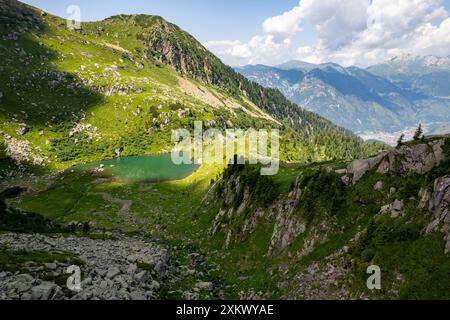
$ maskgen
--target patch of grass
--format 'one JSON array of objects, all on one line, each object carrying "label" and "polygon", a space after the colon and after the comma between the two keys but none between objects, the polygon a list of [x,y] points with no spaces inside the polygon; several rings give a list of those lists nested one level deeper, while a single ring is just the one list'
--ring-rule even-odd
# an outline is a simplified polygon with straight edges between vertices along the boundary
[{"label": "patch of grass", "polygon": [[444,254],[444,248],[443,235],[439,233],[428,235],[422,235],[423,225],[412,222],[406,224],[404,219],[393,219],[386,216],[372,221],[365,232],[354,247],[350,251],[351,257],[358,257],[357,269],[360,275],[355,285],[362,289],[365,285],[365,268],[370,264],[379,265],[382,271],[382,291],[373,294],[373,298],[428,299],[448,299],[450,290],[449,274],[450,270],[450,257]]},{"label": "patch of grass", "polygon": [[316,261],[322,261],[326,257],[337,251],[339,249],[343,247],[350,240],[353,235],[353,232],[345,232],[347,233],[333,235],[325,242],[316,246],[313,251],[309,254],[301,258],[299,262],[300,266],[307,266]]},{"label": "patch of grass", "polygon": [[83,265],[85,263],[81,260],[74,254],[66,252],[54,251],[11,251],[0,247],[0,270],[2,271],[17,272],[15,271],[27,272],[26,263],[29,262],[33,262],[37,264],[49,263],[54,262],[59,262],[69,264]]}]

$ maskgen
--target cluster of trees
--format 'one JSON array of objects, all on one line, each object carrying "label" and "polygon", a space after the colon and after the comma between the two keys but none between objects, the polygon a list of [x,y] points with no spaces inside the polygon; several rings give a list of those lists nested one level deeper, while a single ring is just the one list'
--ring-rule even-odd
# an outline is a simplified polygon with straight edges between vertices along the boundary
[{"label": "cluster of trees", "polygon": [[[422,126],[420,123],[414,134],[413,139],[415,141],[424,140],[425,138],[425,136],[423,132]],[[405,135],[402,133],[398,139],[397,142],[397,147],[403,146]]]}]

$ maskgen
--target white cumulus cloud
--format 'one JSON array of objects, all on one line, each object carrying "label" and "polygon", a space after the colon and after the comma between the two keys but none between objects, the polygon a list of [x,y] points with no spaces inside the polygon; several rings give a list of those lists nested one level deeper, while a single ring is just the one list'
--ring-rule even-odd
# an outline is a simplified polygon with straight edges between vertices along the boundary
[{"label": "white cumulus cloud", "polygon": [[[297,6],[278,16],[270,17],[263,22],[261,34],[255,36],[247,42],[237,41],[211,41],[204,44],[228,64],[237,65],[261,63],[266,64],[276,64],[291,59],[299,59],[315,63],[332,61],[346,65],[355,65],[365,66],[377,63],[397,55],[405,54],[424,55],[450,55],[450,17],[441,0],[301,0]],[[305,26],[311,26],[315,31],[317,39],[309,45],[300,46],[295,40],[301,37]]]}]

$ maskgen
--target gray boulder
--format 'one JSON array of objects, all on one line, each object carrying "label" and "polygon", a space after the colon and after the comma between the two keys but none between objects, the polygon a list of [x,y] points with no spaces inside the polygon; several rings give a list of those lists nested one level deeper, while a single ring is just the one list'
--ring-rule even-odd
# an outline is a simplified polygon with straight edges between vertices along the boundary
[{"label": "gray boulder", "polygon": [[32,294],[28,292],[26,292],[20,297],[20,301],[21,300],[27,301],[32,300]]},{"label": "gray boulder", "polygon": [[382,214],[390,214],[392,218],[396,218],[402,215],[404,211],[404,205],[403,201],[397,200],[396,199],[393,203],[386,205],[381,208],[379,213]]},{"label": "gray boulder", "polygon": [[127,274],[132,276],[133,275],[136,273],[137,269],[137,265],[133,263],[134,264],[130,264],[127,269],[126,272]]},{"label": "gray boulder", "polygon": [[402,174],[414,172],[415,173],[424,173],[428,172],[434,167],[444,160],[445,156],[442,147],[445,142],[443,139],[432,141],[428,143],[418,144],[409,146],[405,145],[397,149],[391,149],[374,157],[366,159],[359,159],[350,163],[346,169],[347,173],[342,177],[342,181],[348,185],[350,181],[354,184],[360,180],[366,173],[373,169],[382,174],[393,173]]},{"label": "gray boulder", "polygon": [[45,263],[44,266],[46,269],[55,270],[57,267],[56,263]]},{"label": "gray boulder", "polygon": [[31,285],[29,283],[19,280],[18,280],[10,283],[6,286],[7,290],[12,290],[19,293],[23,293],[30,290],[31,289]]},{"label": "gray boulder", "polygon": [[109,268],[107,273],[106,276],[107,279],[112,279],[121,273],[121,271],[116,267],[112,267],[110,268]]},{"label": "gray boulder", "polygon": [[146,294],[142,292],[138,291],[132,291],[134,292],[130,292],[129,295],[130,299],[133,300],[138,301],[147,300]]},{"label": "gray boulder", "polygon": [[366,159],[360,159],[356,160],[349,164],[347,168],[347,174],[351,174],[352,176],[352,181],[354,185],[357,181],[358,181],[369,171],[377,166],[381,161],[386,154],[387,153],[382,153],[374,157]]},{"label": "gray boulder", "polygon": [[54,283],[46,282],[42,282],[41,284],[32,288],[31,291],[32,299],[35,300],[49,300],[57,287]]},{"label": "gray boulder", "polygon": [[201,290],[205,290],[210,291],[213,289],[213,283],[211,282],[199,282],[195,284],[195,287]]},{"label": "gray boulder", "polygon": [[138,273],[134,276],[134,279],[138,282],[146,282],[149,278],[150,276],[147,271],[142,271]]},{"label": "gray boulder", "polygon": [[438,231],[442,232],[446,235],[444,239],[445,243],[445,252],[446,254],[450,252],[450,175],[446,175],[435,180],[433,188],[433,192],[428,202],[429,204],[428,208],[433,214],[433,221],[427,226],[426,231],[427,234]]},{"label": "gray boulder", "polygon": [[16,131],[17,135],[22,136],[29,132],[30,128],[26,126],[22,126],[16,129]]},{"label": "gray boulder", "polygon": [[156,280],[153,280],[150,286],[150,289],[153,291],[158,291],[160,289],[160,285],[159,282],[155,281]]},{"label": "gray boulder", "polygon": [[382,181],[378,181],[374,186],[374,190],[379,191],[381,191],[384,187],[384,183]]},{"label": "gray boulder", "polygon": [[167,274],[168,268],[167,264],[162,261],[158,261],[154,268],[154,270],[158,277],[161,278],[165,277]]}]

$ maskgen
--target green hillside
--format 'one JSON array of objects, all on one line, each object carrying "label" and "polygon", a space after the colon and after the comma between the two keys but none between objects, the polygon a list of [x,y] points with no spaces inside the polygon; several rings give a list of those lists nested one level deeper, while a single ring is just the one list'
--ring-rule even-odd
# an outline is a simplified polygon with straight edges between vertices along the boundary
[{"label": "green hillside", "polygon": [[[12,0],[0,1],[0,274],[0,298],[11,299],[243,299],[412,298],[448,297],[448,283],[438,281],[448,275],[448,222],[444,216],[448,186],[449,137],[424,138],[378,154],[381,144],[367,144],[350,132],[288,101],[278,90],[266,89],[236,73],[208,51],[189,34],[160,17],[141,15],[115,16],[102,21],[82,23],[79,30],[68,30],[65,20]],[[261,176],[259,165],[201,165],[187,178],[172,181],[123,179],[105,172],[126,156],[137,155],[128,160],[172,151],[171,130],[181,128],[192,129],[195,120],[202,120],[205,128],[281,129],[281,161],[279,173],[273,176]],[[380,264],[389,280],[381,292],[368,292],[364,285],[364,268],[370,263]],[[65,268],[74,262],[83,272],[85,291],[77,293],[67,291]],[[94,162],[94,169],[82,170],[79,164]],[[138,172],[141,162],[134,162],[131,170]],[[401,213],[392,209],[402,200]],[[375,159],[361,160],[376,153]]]},{"label": "green hillside", "polygon": [[195,119],[220,128],[233,127],[244,128],[282,128],[282,158],[287,161],[306,161],[339,158],[349,159],[371,153],[377,148],[365,145],[351,133],[312,113],[306,111],[289,102],[278,91],[264,88],[247,80],[223,64],[190,35],[159,17],[139,15],[111,17],[103,21],[82,24],[81,30],[69,31],[64,20],[15,1],[3,1],[0,8],[0,55],[2,59],[0,82],[0,126],[5,144],[14,159],[39,165],[52,170],[64,169],[75,163],[112,157],[116,149],[123,149],[122,155],[159,153],[170,151],[170,131],[175,128],[190,128]]}]

